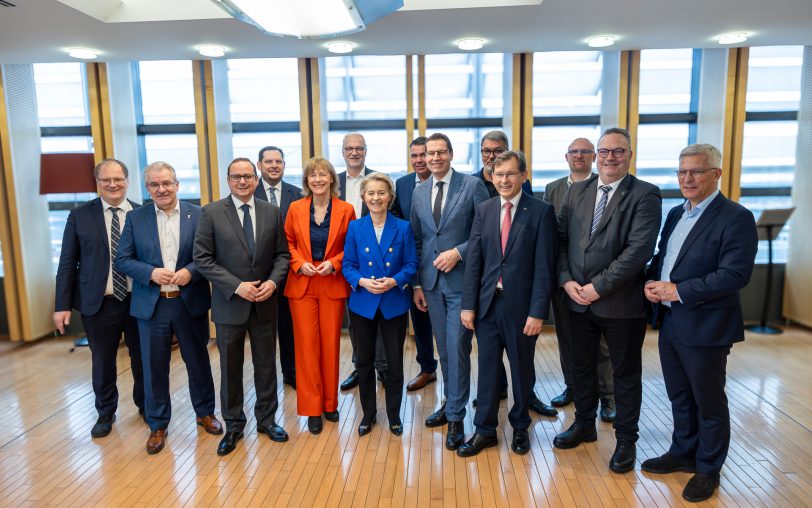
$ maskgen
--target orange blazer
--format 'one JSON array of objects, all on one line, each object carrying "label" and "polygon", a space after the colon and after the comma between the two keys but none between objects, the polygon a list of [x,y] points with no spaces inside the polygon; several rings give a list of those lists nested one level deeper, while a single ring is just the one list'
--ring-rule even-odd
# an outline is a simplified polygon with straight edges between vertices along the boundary
[{"label": "orange blazer", "polygon": [[[291,202],[285,224],[285,230],[290,252],[290,268],[285,288],[284,295],[289,298],[296,299],[301,298],[304,294],[312,277],[301,275],[297,273],[305,262],[313,263],[310,241],[310,209],[312,201],[312,196]],[[325,255],[325,260],[330,261],[334,269],[333,274],[324,278],[325,282],[324,286],[327,294],[330,298],[348,298],[350,289],[341,272],[344,253],[344,244],[349,222],[356,219],[353,205],[332,196],[332,204],[329,235]]]}]

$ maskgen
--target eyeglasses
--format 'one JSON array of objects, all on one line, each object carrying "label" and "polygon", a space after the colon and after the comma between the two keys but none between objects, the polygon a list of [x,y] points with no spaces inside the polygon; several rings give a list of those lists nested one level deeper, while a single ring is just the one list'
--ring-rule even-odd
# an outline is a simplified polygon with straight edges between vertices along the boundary
[{"label": "eyeglasses", "polygon": [[503,173],[499,172],[494,172],[491,176],[495,179],[503,180],[501,179],[512,179],[517,177],[521,173],[517,172],[507,172]]},{"label": "eyeglasses", "polygon": [[179,182],[173,181],[165,181],[163,182],[151,182],[146,184],[147,188],[153,191],[157,191],[158,189],[162,187],[166,189],[170,189],[175,186]]},{"label": "eyeglasses", "polygon": [[567,155],[573,156],[580,155],[585,156],[596,153],[592,150],[586,149],[571,149],[567,151]]},{"label": "eyeglasses", "polygon": [[233,183],[239,183],[242,179],[247,183],[251,183],[257,176],[253,174],[233,174],[228,176],[229,180]]},{"label": "eyeglasses", "polygon": [[343,151],[347,153],[357,152],[358,153],[362,153],[367,150],[365,146],[359,146],[355,147],[349,146],[345,146],[344,148],[343,146]]},{"label": "eyeglasses", "polygon": [[690,174],[692,178],[696,178],[703,174],[707,172],[719,168],[707,168],[703,169],[683,169],[675,171],[676,174],[679,179],[683,179]]},{"label": "eyeglasses", "polygon": [[627,149],[623,148],[608,149],[604,148],[597,149],[597,154],[601,157],[607,157],[610,153],[616,158],[621,158],[627,153]]},{"label": "eyeglasses", "polygon": [[429,151],[425,152],[428,158],[440,157],[444,157],[449,154],[450,150],[446,149],[445,150]]},{"label": "eyeglasses", "polygon": [[126,182],[127,179],[122,177],[117,177],[113,178],[101,178],[97,179],[98,182],[104,185],[108,185],[108,186],[113,184],[120,185]]},{"label": "eyeglasses", "polygon": [[491,149],[486,149],[482,148],[481,151],[482,156],[487,157],[494,156],[498,156],[506,151],[505,149],[501,148],[490,150]]}]

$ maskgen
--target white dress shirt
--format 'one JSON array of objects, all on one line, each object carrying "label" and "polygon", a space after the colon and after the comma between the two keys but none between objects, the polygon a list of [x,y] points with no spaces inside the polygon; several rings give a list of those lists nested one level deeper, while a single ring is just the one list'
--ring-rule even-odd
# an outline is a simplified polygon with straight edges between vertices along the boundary
[{"label": "white dress shirt", "polygon": [[[171,271],[176,271],[177,265],[177,261],[180,245],[180,202],[178,199],[175,206],[168,215],[155,205],[157,222],[158,236],[161,254],[164,268]],[[172,284],[161,285],[160,292],[166,292],[180,291],[180,286]]]},{"label": "white dress shirt", "polygon": [[594,215],[594,210],[596,210],[601,198],[603,193],[599,188],[604,185],[609,185],[611,188],[608,193],[607,200],[607,207],[620,183],[629,175],[625,175],[623,177],[610,184],[604,184],[601,180],[600,175],[596,180],[597,191],[595,203],[593,210],[593,217]]},{"label": "white dress shirt", "polygon": [[[109,208],[114,207],[102,199],[103,212],[108,242],[108,249],[112,248],[111,230],[112,222],[112,213]],[[122,203],[117,206],[118,212],[120,232],[123,232],[127,213],[133,210],[132,206],[128,200],[124,199]],[[114,295],[113,284],[112,267],[114,260],[111,254],[110,259],[110,265],[108,268],[108,276],[105,291],[105,296]],[[127,284],[128,293],[132,291],[132,279],[126,276]]]},{"label": "white dress shirt", "polygon": [[[443,189],[443,194],[441,204],[441,212],[443,211],[446,203],[449,192],[449,188],[451,180],[453,169],[449,169],[449,170],[443,178],[438,181],[444,182]],[[431,198],[431,207],[433,211],[433,209],[438,190],[437,182],[438,182],[432,174],[431,180],[432,181]]]},{"label": "white dress shirt", "polygon": [[361,182],[364,177],[364,172],[363,170],[359,175],[354,177],[349,174],[349,171],[346,172],[345,197],[345,201],[349,203],[354,207],[357,219],[362,216],[362,210],[363,202],[361,194]]},{"label": "white dress shirt", "polygon": [[276,200],[277,206],[281,207],[281,181],[274,185],[273,186],[264,180],[262,180],[268,201],[270,203],[272,202],[271,193],[273,193]]}]

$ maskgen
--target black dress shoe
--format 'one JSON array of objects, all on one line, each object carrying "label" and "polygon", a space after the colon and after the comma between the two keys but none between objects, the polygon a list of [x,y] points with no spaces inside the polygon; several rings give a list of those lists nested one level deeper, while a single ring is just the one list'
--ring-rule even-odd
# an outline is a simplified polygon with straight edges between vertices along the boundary
[{"label": "black dress shoe", "polygon": [[511,447],[514,453],[521,455],[528,453],[530,449],[530,440],[528,431],[525,429],[514,429],[512,442]]},{"label": "black dress shoe", "polygon": [[291,388],[295,390],[296,388],[296,380],[295,376],[283,376],[283,384],[290,386]]},{"label": "black dress shoe", "polygon": [[496,446],[498,445],[498,440],[497,436],[485,436],[476,432],[471,438],[457,449],[457,455],[461,457],[470,457],[479,454],[483,449]]},{"label": "black dress shoe", "polygon": [[537,413],[542,416],[549,417],[555,417],[558,415],[558,411],[550,405],[544,403],[533,393],[528,403],[528,407]]},{"label": "black dress shoe", "polygon": [[568,405],[573,402],[573,391],[569,388],[565,388],[565,390],[559,395],[555,397],[551,400],[551,405],[555,407],[564,407]]},{"label": "black dress shoe", "polygon": [[337,410],[335,411],[325,411],[324,413],[324,417],[326,420],[334,423],[339,421],[339,411]]},{"label": "black dress shoe", "polygon": [[386,371],[382,370],[377,370],[377,379],[381,384],[384,389],[386,388]]},{"label": "black dress shoe", "polygon": [[616,448],[610,460],[609,467],[612,472],[619,473],[624,473],[632,470],[634,467],[636,456],[636,446],[634,442],[624,439],[619,439],[617,442]]},{"label": "black dress shoe", "polygon": [[[502,400],[507,400],[508,396],[507,390],[503,390],[505,391],[500,392],[499,398],[500,402]],[[475,398],[471,401],[472,407],[476,408],[478,403],[477,398]]]},{"label": "black dress shoe", "polygon": [[577,423],[574,423],[565,431],[559,434],[554,438],[553,443],[556,448],[565,449],[573,448],[585,442],[593,442],[597,440],[597,434],[594,427],[586,427],[582,426]]},{"label": "black dress shoe", "polygon": [[217,453],[220,456],[224,456],[232,452],[235,448],[237,443],[243,436],[243,431],[227,431],[224,436],[221,440],[218,446]]},{"label": "black dress shoe", "polygon": [[100,415],[91,430],[91,436],[94,438],[99,438],[104,437],[110,434],[112,430],[112,424],[116,419],[115,413],[110,415]]},{"label": "black dress shoe", "polygon": [[358,371],[354,369],[342,383],[341,382],[340,389],[343,391],[349,390],[355,388],[358,384]]},{"label": "black dress shoe", "polygon": [[616,416],[616,412],[614,400],[609,398],[602,398],[600,402],[600,417],[603,422],[611,423],[615,421]]},{"label": "black dress shoe", "polygon": [[426,427],[431,427],[429,428],[438,427],[447,424],[447,419],[445,414],[445,410],[446,404],[444,402],[437,411],[428,416],[425,422]]},{"label": "black dress shoe", "polygon": [[714,474],[696,473],[688,482],[682,493],[683,498],[690,502],[699,502],[709,499],[713,494],[719,485],[719,474]]},{"label": "black dress shoe", "polygon": [[446,440],[446,448],[449,450],[456,450],[464,443],[464,427],[462,422],[448,422],[448,428]]},{"label": "black dress shoe", "polygon": [[659,457],[648,459],[642,462],[641,469],[646,472],[654,474],[666,474],[676,472],[695,472],[695,460],[681,457],[667,452]]},{"label": "black dress shoe", "polygon": [[358,431],[359,436],[364,436],[370,433],[375,422],[375,416],[370,419],[362,419],[361,423],[359,424]]},{"label": "black dress shoe", "polygon": [[322,432],[323,426],[323,422],[321,416],[310,416],[307,421],[308,429],[312,434],[316,435]]},{"label": "black dress shoe", "polygon": [[269,426],[265,426],[257,425],[257,432],[263,434],[267,435],[272,441],[277,442],[285,442],[289,440],[289,437],[286,431],[280,426],[275,423],[271,423]]},{"label": "black dress shoe", "polygon": [[390,423],[389,428],[391,433],[397,436],[401,436],[403,432],[403,427],[402,423],[399,419],[397,420],[391,420],[390,418]]}]

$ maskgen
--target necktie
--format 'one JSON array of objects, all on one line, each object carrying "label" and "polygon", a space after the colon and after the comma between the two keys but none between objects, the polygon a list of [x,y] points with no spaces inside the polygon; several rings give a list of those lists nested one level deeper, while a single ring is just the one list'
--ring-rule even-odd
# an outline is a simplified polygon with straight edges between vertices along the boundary
[{"label": "necktie", "polygon": [[270,203],[274,205],[279,206],[276,198],[275,192],[275,188],[273,187],[269,187],[268,191],[269,195]]},{"label": "necktie", "polygon": [[252,259],[255,253],[255,241],[253,229],[253,225],[252,220],[250,214],[250,208],[248,204],[244,204],[240,207],[242,210],[244,215],[243,218],[243,227],[246,240]]},{"label": "necktie", "polygon": [[591,226],[590,237],[594,234],[600,222],[606,206],[607,204],[609,191],[611,190],[611,186],[605,185],[598,188],[603,192],[601,197],[595,210]]},{"label": "necktie", "polygon": [[[504,217],[502,221],[501,234],[501,244],[503,256],[504,256],[506,246],[508,241],[509,235],[510,230],[512,222],[511,215],[511,210],[514,205],[510,202],[506,202],[503,206],[505,212]],[[499,282],[499,286],[503,285],[502,284],[502,278],[500,274]]]},{"label": "necktie", "polygon": [[440,181],[436,183],[438,191],[433,206],[433,216],[436,226],[439,226],[440,221],[441,217],[441,211],[443,195],[443,186],[445,182]]},{"label": "necktie", "polygon": [[[118,214],[119,208],[115,207],[108,208],[112,212],[111,233],[111,264],[115,259],[120,238],[120,222]],[[127,297],[127,284],[125,275],[113,268],[112,270],[113,282],[113,295],[117,300],[122,301]]]}]

